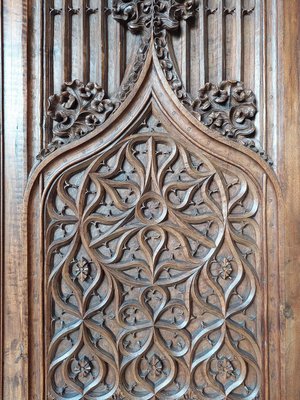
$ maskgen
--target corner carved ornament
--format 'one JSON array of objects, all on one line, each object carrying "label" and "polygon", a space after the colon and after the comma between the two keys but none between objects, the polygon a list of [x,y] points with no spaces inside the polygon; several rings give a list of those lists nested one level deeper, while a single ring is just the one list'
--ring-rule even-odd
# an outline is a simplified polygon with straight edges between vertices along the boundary
[{"label": "corner carved ornament", "polygon": [[121,23],[125,24],[131,33],[141,35],[140,45],[130,73],[119,89],[115,96],[109,99],[103,88],[96,83],[90,82],[86,84],[78,80],[63,83],[61,93],[50,96],[47,113],[54,122],[51,141],[37,156],[37,160],[42,160],[57,149],[86,135],[104,123],[119,107],[127,97],[138,80],[150,51],[156,54],[165,77],[177,98],[195,118],[209,128],[233,141],[238,142],[255,152],[270,165],[274,164],[255,137],[256,131],[254,122],[257,111],[255,95],[252,91],[244,88],[244,83],[237,81],[223,81],[219,84],[207,83],[198,92],[197,98],[193,98],[186,90],[176,69],[169,51],[168,35],[180,28],[180,21],[192,19],[196,12],[195,0],[114,0],[112,10],[113,18]]}]

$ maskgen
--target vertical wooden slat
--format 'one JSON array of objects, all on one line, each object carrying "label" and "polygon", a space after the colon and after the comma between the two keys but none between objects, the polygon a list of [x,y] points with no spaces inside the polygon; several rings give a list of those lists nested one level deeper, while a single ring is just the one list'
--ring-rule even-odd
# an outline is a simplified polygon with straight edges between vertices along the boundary
[{"label": "vertical wooden slat", "polygon": [[220,17],[219,19],[220,12],[219,10],[221,5],[220,1],[215,0],[211,1],[207,0],[207,49],[208,71],[208,81],[216,83],[216,82],[220,81],[221,70],[220,65],[220,32],[219,34],[220,26]]},{"label": "vertical wooden slat", "polygon": [[44,15],[45,15],[44,20],[45,24],[44,29],[45,32],[44,37],[45,59],[45,89],[48,96],[53,90],[53,39],[54,23],[54,19],[57,15],[61,14],[62,10],[55,8],[54,0],[49,0],[45,2]]},{"label": "vertical wooden slat", "polygon": [[85,65],[83,74],[85,82],[90,81],[99,82],[99,75],[100,70],[99,65],[100,62],[99,39],[101,28],[99,22],[99,7],[95,7],[95,4],[98,5],[96,1],[94,2],[90,0],[85,0],[84,2],[85,14],[83,28],[83,54]]},{"label": "vertical wooden slat", "polygon": [[[86,10],[88,21],[89,28],[87,34],[88,38],[89,54],[89,80],[101,84],[101,63],[102,57],[101,53],[102,39],[101,29],[102,31],[102,20],[105,16],[105,1],[93,0],[88,0],[88,7]],[[97,38],[97,40],[94,39]]]},{"label": "vertical wooden slat", "polygon": [[[44,62],[45,44],[44,40],[45,36],[45,31],[44,26],[45,20],[44,5],[40,3],[40,37],[39,39],[40,47],[42,51],[40,55],[39,62],[40,69],[39,74],[39,79],[41,83],[40,99],[40,103],[39,105],[40,109],[40,113],[41,119],[39,125],[40,132],[39,141],[39,147],[37,151],[38,153],[43,147],[43,143],[46,136],[45,133],[45,124],[44,122],[47,115],[46,111],[44,107],[45,92],[44,79],[45,74],[44,71]],[[36,156],[32,152],[32,156]]]},{"label": "vertical wooden slat", "polygon": [[[254,55],[255,60],[254,65],[254,88],[256,95],[258,107],[260,111],[257,122],[259,139],[264,149],[268,149],[267,138],[267,131],[264,127],[264,122],[266,119],[264,112],[265,106],[267,99],[263,99],[266,91],[265,73],[264,75],[265,64],[265,58],[263,58],[264,44],[264,8],[263,3],[258,1],[254,2],[254,0],[253,1],[254,10],[252,12],[252,20],[255,27],[255,37],[254,44],[255,48]],[[276,55],[276,49],[274,49],[275,53]]]},{"label": "vertical wooden slat", "polygon": [[[108,90],[109,95],[113,95],[118,89],[120,85],[124,75],[126,64],[126,37],[125,26],[116,21],[113,17],[111,13],[107,13],[107,42],[109,45],[107,48],[107,57],[108,61],[107,68],[109,65],[109,75],[107,76],[108,86]],[[112,1],[107,2],[109,10],[112,6]]]},{"label": "vertical wooden slat", "polygon": [[187,91],[190,91],[190,43],[191,45],[190,38],[190,29],[188,23],[185,21],[182,22],[181,33],[181,38],[182,56],[181,58],[182,62],[181,75],[183,84]]},{"label": "vertical wooden slat", "polygon": [[218,78],[217,78],[219,82],[225,79],[226,64],[225,51],[225,25],[224,0],[219,0],[218,2],[217,19],[217,31],[218,41],[217,45],[218,57],[217,56],[218,62],[218,69],[217,74]]},{"label": "vertical wooden slat", "polygon": [[[265,21],[263,25],[264,43],[262,56],[264,80],[265,84],[264,96],[261,101],[264,105],[264,115],[260,118],[265,118],[262,128],[268,136],[268,148],[273,157],[275,170],[280,169],[280,164],[278,159],[280,146],[280,132],[282,128],[280,125],[281,115],[282,112],[278,112],[281,108],[280,103],[282,99],[280,92],[280,86],[281,78],[280,64],[278,63],[279,55],[279,42],[278,37],[282,39],[282,34],[280,34],[280,20],[281,16],[276,9],[276,0],[268,0],[261,11],[263,13]],[[267,133],[272,131],[272,136]],[[268,11],[272,9],[272,13]]]},{"label": "vertical wooden slat", "polygon": [[61,85],[64,79],[63,70],[63,55],[62,57],[63,49],[63,31],[64,11],[63,0],[54,0],[54,10],[50,10],[52,14],[52,11],[54,16],[53,21],[52,44],[51,42],[50,44],[52,48],[51,67],[53,73],[52,77],[53,81],[53,87],[49,95],[51,95],[60,91]]},{"label": "vertical wooden slat", "polygon": [[[71,80],[78,79],[83,80],[82,71],[82,17],[83,11],[81,5],[78,0],[71,0],[68,12],[69,16],[70,32],[69,34],[71,43],[68,47],[67,43],[66,46],[71,49],[71,60],[69,64],[71,71]],[[68,49],[65,50],[68,51]]]},{"label": "vertical wooden slat", "polygon": [[[284,193],[284,222],[285,230],[284,263],[280,266],[284,273],[286,290],[283,308],[284,318],[282,322],[282,332],[285,332],[284,364],[282,370],[286,380],[286,395],[281,399],[298,400],[300,392],[300,381],[298,377],[300,360],[300,304],[299,300],[300,286],[299,268],[300,262],[300,225],[299,221],[300,209],[300,187],[299,182],[300,160],[300,136],[299,132],[300,118],[299,110],[300,100],[300,59],[299,55],[300,9],[300,0],[281,0],[276,3],[271,4],[268,13],[274,30],[279,23],[277,41],[274,45],[272,40],[270,44],[273,56],[276,45],[279,52],[279,77],[275,87],[279,86],[279,92],[272,91],[273,96],[278,95],[278,112],[280,120],[279,135],[279,170]],[[277,389],[275,386],[271,391],[270,398]],[[269,68],[275,67],[270,64]],[[276,5],[278,9],[276,14]]]},{"label": "vertical wooden slat", "polygon": [[119,23],[116,23],[116,36],[117,40],[116,47],[116,59],[115,57],[116,65],[116,81],[115,79],[116,86],[115,90],[119,87],[122,81],[126,67],[126,34],[125,29],[123,25]]},{"label": "vertical wooden slat", "polygon": [[200,88],[208,81],[208,42],[207,19],[207,12],[208,14],[207,5],[207,0],[201,0],[199,6],[199,11],[200,41],[199,40],[200,48],[200,70],[199,68],[200,76]]},{"label": "vertical wooden slat", "polygon": [[[30,170],[36,160],[35,158],[36,154],[40,152],[43,141],[44,131],[43,121],[45,112],[44,107],[44,88],[43,81],[44,77],[43,58],[44,53],[43,49],[44,23],[44,4],[37,0],[28,0],[28,14],[30,17],[30,23],[28,27],[28,62],[30,69],[30,75],[28,79],[28,94],[27,98],[28,110],[28,128],[29,136],[27,144],[28,154],[28,161],[29,168]],[[40,52],[36,50],[41,49]]]},{"label": "vertical wooden slat", "polygon": [[2,0],[3,17],[3,90],[4,94],[2,107],[5,118],[3,127],[4,131],[4,173],[5,189],[3,222],[5,239],[4,256],[5,267],[3,271],[4,275],[3,302],[4,307],[3,320],[4,337],[3,344],[3,352],[5,359],[3,366],[3,373],[5,378],[3,382],[3,399],[29,399],[28,392],[28,299],[27,286],[28,282],[24,256],[24,235],[22,231],[21,222],[23,218],[23,201],[28,172],[27,159],[27,128],[28,64],[27,44],[28,38],[28,25],[30,21],[27,2],[20,0]]},{"label": "vertical wooden slat", "polygon": [[[54,44],[54,19],[58,16],[62,19],[62,10],[59,8],[55,8],[54,0],[46,0],[44,8],[44,43],[43,45],[45,50],[44,57],[44,72],[45,70],[44,79],[44,105],[43,103],[44,110],[47,110],[49,96],[53,94],[54,88],[53,52]],[[45,147],[50,140],[50,133],[52,129],[52,121],[48,118],[45,112],[43,123],[44,128],[44,132],[41,145],[41,148]]]},{"label": "vertical wooden slat", "polygon": [[235,14],[236,16],[236,42],[235,59],[236,57],[235,64],[236,65],[235,78],[236,80],[243,81],[243,60],[244,62],[243,50],[243,0],[236,0]]},{"label": "vertical wooden slat", "polygon": [[72,78],[72,42],[71,38],[72,20],[71,22],[72,15],[71,15],[73,8],[72,0],[63,0],[64,7],[64,11],[63,15],[64,17],[62,21],[62,42],[63,46],[62,51],[62,57],[63,81],[70,81]]},{"label": "vertical wooden slat", "polygon": [[[28,21],[30,21],[27,28],[28,33],[27,50],[28,73],[27,76],[27,132],[26,150],[22,157],[27,157],[28,173],[36,161],[35,156],[41,149],[41,140],[43,137],[43,128],[42,123],[46,110],[44,110],[44,96],[43,79],[45,72],[43,68],[44,40],[43,34],[44,20],[44,4],[38,0],[28,0]],[[30,383],[28,399],[37,398],[32,393],[44,393],[43,387],[44,365],[44,350],[42,347],[38,353],[34,353],[32,350],[40,345],[44,330],[40,323],[43,313],[40,286],[39,282],[43,279],[37,278],[40,265],[37,261],[38,257],[34,257],[34,262],[29,264],[28,269],[24,267],[28,272],[28,282],[33,282],[33,284],[28,284],[29,323],[28,330],[30,337],[28,352],[29,352],[30,364],[28,379]],[[57,15],[57,20],[61,20],[61,15]],[[26,241],[23,236],[24,248]],[[31,368],[34,364],[35,368]]]},{"label": "vertical wooden slat", "polygon": [[83,70],[82,74],[83,78],[83,82],[87,83],[90,79],[90,34],[89,13],[90,7],[89,0],[83,0],[82,3],[81,21],[82,23],[81,33],[82,51],[82,60],[83,64],[82,68]]},{"label": "vertical wooden slat", "polygon": [[107,39],[108,41],[107,24],[107,15],[106,11],[107,7],[107,0],[101,0],[99,9],[100,29],[100,67],[99,76],[101,85],[106,92],[108,91],[108,44]]},{"label": "vertical wooden slat", "polygon": [[[259,26],[255,26],[255,20],[253,10],[253,8],[249,6],[250,2],[244,2],[243,13],[242,35],[243,41],[243,81],[245,82],[246,86],[252,88],[256,93],[259,88],[259,82],[255,82],[255,40],[256,32],[259,32]],[[255,2],[253,0],[252,4]]]}]

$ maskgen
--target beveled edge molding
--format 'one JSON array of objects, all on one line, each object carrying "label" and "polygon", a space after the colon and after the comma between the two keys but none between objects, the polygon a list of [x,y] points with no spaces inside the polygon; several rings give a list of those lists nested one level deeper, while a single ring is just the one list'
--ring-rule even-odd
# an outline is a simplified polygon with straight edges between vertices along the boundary
[{"label": "beveled edge molding", "polygon": [[256,129],[254,123],[255,116],[257,112],[255,95],[252,91],[244,88],[244,83],[237,81],[223,81],[219,84],[207,83],[198,92],[198,97],[194,98],[186,91],[170,55],[168,39],[168,33],[179,29],[181,20],[187,20],[193,17],[196,11],[194,0],[153,0],[149,2],[134,0],[113,0],[112,14],[114,19],[127,25],[128,30],[134,33],[141,33],[141,40],[138,51],[127,79],[120,87],[116,95],[111,99],[107,97],[103,89],[96,83],[90,82],[86,84],[78,80],[62,84],[62,93],[49,96],[49,104],[47,113],[56,123],[53,129],[51,142],[38,154],[37,159],[42,160],[57,149],[86,135],[101,125],[118,109],[120,105],[127,97],[138,80],[148,55],[151,43],[165,77],[177,98],[195,118],[207,127],[224,136],[247,147],[258,155],[272,167],[273,162],[261,145],[255,138]]}]

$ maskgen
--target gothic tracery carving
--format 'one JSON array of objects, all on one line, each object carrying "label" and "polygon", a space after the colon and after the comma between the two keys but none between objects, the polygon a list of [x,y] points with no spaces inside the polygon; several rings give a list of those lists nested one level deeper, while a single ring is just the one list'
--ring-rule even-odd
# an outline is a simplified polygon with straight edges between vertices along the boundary
[{"label": "gothic tracery carving", "polygon": [[260,329],[257,319],[258,311],[257,295],[260,289],[256,266],[259,248],[257,219],[259,214],[257,193],[252,182],[237,169],[226,170],[197,149],[178,142],[152,116],[136,131],[94,158],[68,169],[57,179],[48,196],[46,216],[47,232],[46,238],[47,264],[49,271],[50,308],[52,315],[49,349],[49,395],[56,399],[100,398],[105,399],[254,399],[259,393],[261,376]]}]

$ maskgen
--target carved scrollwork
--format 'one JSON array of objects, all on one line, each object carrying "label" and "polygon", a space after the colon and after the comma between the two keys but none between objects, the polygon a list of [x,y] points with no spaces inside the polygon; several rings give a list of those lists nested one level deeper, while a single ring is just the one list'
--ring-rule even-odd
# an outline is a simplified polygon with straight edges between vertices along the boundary
[{"label": "carved scrollwork", "polygon": [[[195,2],[190,0],[113,0],[112,17],[124,24],[132,33],[140,36],[140,44],[117,92],[108,97],[100,85],[75,80],[64,84],[61,93],[49,97],[48,117],[53,121],[52,140],[37,158],[42,159],[60,147],[88,134],[106,122],[118,109],[133,89],[147,63],[144,76],[159,79],[151,99],[151,84],[139,82],[146,106],[141,112],[145,119],[133,112],[133,102],[129,104],[131,124],[125,125],[121,111],[115,120],[122,121],[114,139],[99,151],[86,142],[84,156],[79,162],[79,151],[62,168],[44,176],[48,186],[43,195],[43,240],[42,247],[46,279],[45,290],[46,367],[46,385],[48,399],[165,400],[256,400],[264,396],[263,384],[265,365],[269,360],[262,350],[265,340],[263,319],[268,317],[264,294],[266,277],[260,262],[265,259],[261,235],[266,213],[260,186],[254,180],[258,170],[249,175],[233,164],[214,157],[210,143],[207,152],[201,138],[199,146],[187,138],[197,131],[208,132],[204,126],[225,137],[219,140],[217,152],[226,147],[224,141],[229,139],[240,143],[257,153],[268,163],[273,163],[255,139],[256,100],[254,93],[238,81],[224,81],[218,84],[208,83],[194,97],[185,89],[173,55],[171,34],[196,13]],[[166,80],[177,98],[197,121],[181,136],[174,124],[162,93],[170,93]],[[162,125],[151,113],[160,114],[160,103],[163,108]],[[57,161],[45,165],[43,171],[49,171]],[[203,11],[206,15],[218,11],[210,7]],[[83,9],[86,14],[93,13],[98,9]],[[186,119],[187,113],[177,104],[182,113]],[[224,14],[235,11],[225,7]],[[110,131],[102,135],[111,138]]]},{"label": "carved scrollwork", "polygon": [[256,153],[260,155],[259,156],[271,166],[273,165],[273,161],[272,160],[265,150],[261,147],[261,145],[254,140],[250,139],[243,139],[242,142],[243,145],[249,148]]},{"label": "carved scrollwork", "polygon": [[245,89],[243,83],[235,81],[224,81],[217,85],[207,83],[204,87],[200,89],[198,98],[194,100],[192,107],[196,116],[206,125],[220,132],[221,134],[230,138],[236,138],[240,136],[247,136],[252,135],[255,131],[255,126],[253,121],[257,111],[255,103],[256,103],[254,92]]},{"label": "carved scrollwork", "polygon": [[259,210],[258,196],[254,184],[236,167],[229,171],[197,148],[178,141],[151,115],[144,123],[107,150],[66,170],[56,181],[48,194],[46,204],[46,261],[49,272],[48,282],[50,301],[48,305],[52,316],[49,349],[49,396],[55,399],[99,398],[108,399],[178,399],[182,400],[234,398],[250,400],[256,398],[260,390],[261,380],[260,326],[257,320],[258,307],[259,279],[256,268],[259,257]]},{"label": "carved scrollwork", "polygon": [[[154,32],[154,46],[160,65],[165,77],[176,96],[185,107],[200,121],[205,125],[230,139],[241,143],[259,155],[265,161],[270,165],[273,165],[272,160],[262,148],[260,144],[255,138],[255,129],[254,120],[257,110],[255,96],[251,90],[245,89],[243,82],[233,81],[223,81],[219,84],[207,83],[204,87],[199,89],[199,94],[197,98],[193,98],[185,89],[179,74],[174,65],[170,52],[166,29],[159,29]],[[191,11],[189,17],[194,16]],[[192,3],[189,7],[194,7]]]},{"label": "carved scrollwork", "polygon": [[116,103],[117,107],[124,101],[131,91],[138,79],[144,66],[145,61],[149,50],[150,42],[150,37],[146,37],[142,38],[141,42],[136,55],[135,58],[132,69],[128,77],[125,82],[122,82],[120,87],[116,95]]},{"label": "carved scrollwork", "polygon": [[[209,128],[232,140],[240,142],[247,147],[261,156],[270,166],[273,162],[255,139],[255,130],[254,119],[257,111],[255,97],[252,91],[245,89],[242,82],[232,81],[224,81],[219,84],[208,83],[199,90],[198,98],[193,98],[186,90],[183,85],[179,74],[176,70],[169,49],[168,33],[179,29],[181,20],[187,20],[193,17],[196,11],[195,2],[190,0],[113,0],[112,13],[113,18],[126,24],[130,31],[142,34],[141,42],[130,72],[113,99],[106,98],[102,89],[95,83],[84,84],[77,80],[63,85],[61,94],[50,97],[48,115],[57,122],[53,130],[53,139],[41,152],[37,158],[42,159],[59,147],[83,136],[90,132],[103,123],[111,113],[115,112],[131,91],[140,76],[150,47],[151,39],[162,70],[166,78],[177,97],[191,113],[195,117]],[[96,102],[100,106],[95,106]]]},{"label": "carved scrollwork", "polygon": [[126,23],[129,30],[134,33],[142,32],[142,37],[137,56],[134,62],[132,70],[127,80],[121,84],[120,90],[118,92],[117,97],[121,102],[125,100],[138,78],[144,65],[145,60],[149,50],[151,38],[154,37],[155,41],[159,40],[159,37],[162,32],[178,30],[181,19],[187,20],[194,15],[194,0],[178,0],[174,1],[166,0],[153,0],[149,1],[129,0],[114,0],[113,4],[112,13],[113,17],[117,20]]},{"label": "carved scrollwork", "polygon": [[193,16],[195,11],[194,4],[194,0],[152,0],[148,1],[132,0],[114,0],[113,5],[113,17],[118,20],[125,21],[127,24],[129,30],[135,33],[143,31],[144,33],[157,35],[160,31],[165,30],[170,31],[177,30],[181,19],[187,19]]},{"label": "carved scrollwork", "polygon": [[194,13],[194,0],[153,0],[149,1],[131,0],[114,0],[112,11],[113,17],[117,20],[126,22],[129,29],[134,33],[142,31],[143,36],[129,76],[121,85],[113,100],[106,98],[103,89],[95,83],[85,84],[78,80],[63,84],[61,94],[50,96],[49,101],[48,115],[57,123],[53,130],[53,138],[46,148],[41,151],[37,158],[41,160],[61,146],[80,138],[90,132],[103,123],[112,112],[117,110],[120,105],[126,98],[137,81],[143,68],[148,52],[152,35],[158,39],[161,32],[178,30],[180,20],[190,18]]},{"label": "carved scrollwork", "polygon": [[105,121],[115,108],[114,102],[106,97],[104,90],[97,84],[92,82],[85,84],[78,80],[62,84],[62,92],[59,94],[55,94],[49,98],[48,114],[55,123],[53,130],[53,138],[47,147],[39,154],[38,159],[42,159],[48,154],[54,151],[59,147],[81,137],[94,130],[98,126],[104,123]]}]

